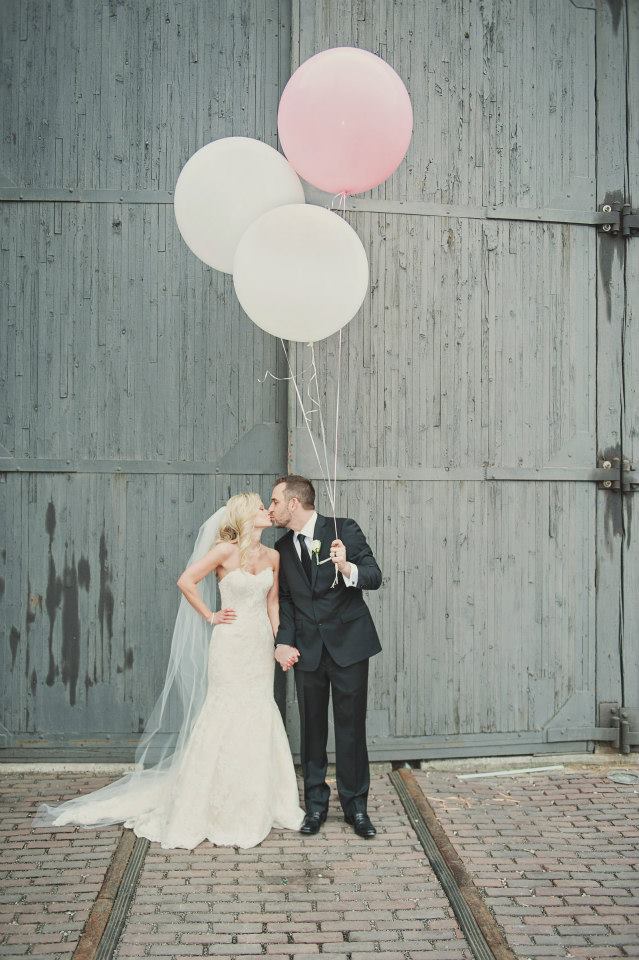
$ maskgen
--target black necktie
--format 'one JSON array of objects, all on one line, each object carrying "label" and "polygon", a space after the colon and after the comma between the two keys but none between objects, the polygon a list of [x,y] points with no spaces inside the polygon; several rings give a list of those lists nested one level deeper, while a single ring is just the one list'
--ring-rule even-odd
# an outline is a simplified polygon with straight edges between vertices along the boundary
[{"label": "black necktie", "polygon": [[297,535],[300,546],[302,564],[309,583],[311,582],[311,560],[306,546],[304,534],[300,533]]}]

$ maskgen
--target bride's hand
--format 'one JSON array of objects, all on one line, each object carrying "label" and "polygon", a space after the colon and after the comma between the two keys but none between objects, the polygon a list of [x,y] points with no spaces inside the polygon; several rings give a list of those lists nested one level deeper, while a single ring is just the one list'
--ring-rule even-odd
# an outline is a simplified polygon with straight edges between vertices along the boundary
[{"label": "bride's hand", "polygon": [[299,650],[291,645],[280,644],[275,648],[274,655],[275,658],[285,672],[295,664],[299,658]]},{"label": "bride's hand", "polygon": [[213,624],[232,623],[236,618],[236,614],[234,608],[223,608],[215,613],[213,619]]}]

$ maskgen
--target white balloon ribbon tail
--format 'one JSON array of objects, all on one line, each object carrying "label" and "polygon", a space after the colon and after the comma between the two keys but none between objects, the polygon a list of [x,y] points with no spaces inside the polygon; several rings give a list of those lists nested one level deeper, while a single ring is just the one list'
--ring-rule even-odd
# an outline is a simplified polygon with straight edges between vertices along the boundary
[{"label": "white balloon ribbon tail", "polygon": [[[342,214],[346,214],[346,199],[348,195],[346,191],[342,191],[335,195],[332,200],[330,209],[334,210],[335,209],[339,210]],[[335,202],[339,197],[339,202],[336,208],[335,206]]]},{"label": "white balloon ribbon tail", "polygon": [[[342,331],[340,327],[339,336],[336,405],[335,440],[333,475],[331,479],[324,421],[320,399],[314,345],[313,341],[308,343],[311,353],[311,364],[303,370],[303,375],[310,369],[311,373],[306,392],[313,407],[307,410],[294,372],[284,340],[280,339],[290,373],[289,377],[278,377],[267,370],[263,378],[257,380],[263,384],[268,376],[276,380],[289,380],[293,383],[298,401],[318,464],[320,472],[332,510],[335,530],[335,536],[337,540],[336,505],[336,490],[337,456],[342,348]],[[310,416],[314,413],[318,413],[322,440],[323,463],[310,427]],[[330,587],[336,586],[339,581],[337,566],[334,580]],[[315,388],[315,395],[310,391],[313,383]],[[326,563],[331,557],[317,563]]]}]

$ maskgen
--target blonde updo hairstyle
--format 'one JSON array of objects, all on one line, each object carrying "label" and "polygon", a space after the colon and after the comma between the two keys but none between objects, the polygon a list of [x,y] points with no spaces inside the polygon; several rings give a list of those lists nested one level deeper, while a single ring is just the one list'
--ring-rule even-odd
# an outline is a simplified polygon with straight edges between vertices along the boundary
[{"label": "blonde updo hairstyle", "polygon": [[261,505],[260,497],[254,492],[236,494],[228,499],[226,506],[226,512],[220,527],[216,543],[225,542],[238,544],[240,555],[240,567],[246,570],[248,554],[252,544],[252,536],[255,516]]}]

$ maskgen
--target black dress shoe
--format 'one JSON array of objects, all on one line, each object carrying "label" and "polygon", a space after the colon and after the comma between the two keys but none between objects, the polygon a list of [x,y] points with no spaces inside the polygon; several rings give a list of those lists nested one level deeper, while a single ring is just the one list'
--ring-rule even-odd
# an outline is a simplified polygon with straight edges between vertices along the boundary
[{"label": "black dress shoe", "polygon": [[311,813],[306,813],[302,824],[299,831],[304,834],[313,834],[318,833],[321,823],[325,821],[327,817],[327,811],[318,811]]},{"label": "black dress shoe", "polygon": [[359,836],[366,837],[371,837],[375,836],[377,832],[366,813],[356,813],[353,815],[345,815],[344,820],[353,826],[355,831]]}]

